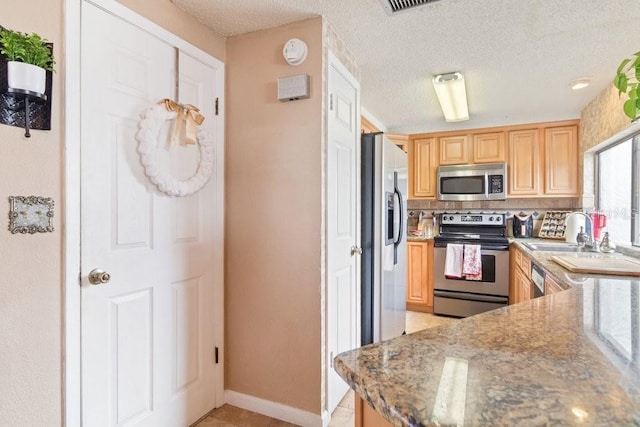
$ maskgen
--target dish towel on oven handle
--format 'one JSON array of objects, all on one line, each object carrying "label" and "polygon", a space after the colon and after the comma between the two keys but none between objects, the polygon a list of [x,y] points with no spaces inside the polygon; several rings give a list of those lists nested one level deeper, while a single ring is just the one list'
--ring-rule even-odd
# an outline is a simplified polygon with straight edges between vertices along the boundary
[{"label": "dish towel on oven handle", "polygon": [[467,280],[473,280],[478,281],[482,280],[482,272],[481,249],[481,245],[464,245],[463,263],[462,272]]},{"label": "dish towel on oven handle", "polygon": [[463,269],[463,249],[464,245],[460,244],[453,244],[449,243],[446,247],[445,265],[444,272],[445,277],[452,278],[461,278]]}]

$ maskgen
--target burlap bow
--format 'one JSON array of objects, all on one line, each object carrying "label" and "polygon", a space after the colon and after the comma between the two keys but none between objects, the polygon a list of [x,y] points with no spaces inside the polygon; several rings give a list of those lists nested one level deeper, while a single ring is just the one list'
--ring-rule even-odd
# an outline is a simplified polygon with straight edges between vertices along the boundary
[{"label": "burlap bow", "polygon": [[176,121],[171,140],[171,144],[179,143],[182,131],[182,127],[186,124],[185,129],[185,144],[196,144],[197,141],[196,136],[197,126],[201,124],[205,119],[198,108],[192,105],[188,104],[183,105],[169,99],[164,99],[159,103],[163,103],[168,111],[176,111],[177,113]]}]

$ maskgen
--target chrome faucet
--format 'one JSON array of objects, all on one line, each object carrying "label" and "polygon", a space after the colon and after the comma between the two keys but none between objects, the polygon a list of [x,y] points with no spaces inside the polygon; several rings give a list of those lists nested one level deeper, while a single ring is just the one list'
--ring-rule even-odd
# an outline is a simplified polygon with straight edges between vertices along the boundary
[{"label": "chrome faucet", "polygon": [[565,223],[571,216],[576,215],[580,215],[584,216],[589,223],[589,227],[590,235],[585,236],[588,238],[587,242],[581,242],[580,233],[578,234],[577,239],[577,243],[580,248],[584,243],[584,246],[594,252],[599,252],[598,244],[594,237],[593,221],[591,217],[585,213],[580,211],[576,211],[568,214],[565,219]]}]

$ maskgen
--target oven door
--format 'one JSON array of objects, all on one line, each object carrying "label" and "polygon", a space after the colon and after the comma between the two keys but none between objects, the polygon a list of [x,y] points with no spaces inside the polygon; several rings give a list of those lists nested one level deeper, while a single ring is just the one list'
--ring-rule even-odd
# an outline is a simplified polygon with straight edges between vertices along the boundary
[{"label": "oven door", "polygon": [[497,247],[494,245],[484,245],[480,242],[474,242],[481,245],[482,275],[482,281],[468,280],[463,278],[457,279],[453,279],[445,277],[444,273],[446,254],[446,243],[436,243],[434,251],[434,290],[459,292],[461,293],[480,294],[490,296],[508,297],[509,289],[509,283],[508,279],[509,275],[509,256],[508,245],[502,245]]}]

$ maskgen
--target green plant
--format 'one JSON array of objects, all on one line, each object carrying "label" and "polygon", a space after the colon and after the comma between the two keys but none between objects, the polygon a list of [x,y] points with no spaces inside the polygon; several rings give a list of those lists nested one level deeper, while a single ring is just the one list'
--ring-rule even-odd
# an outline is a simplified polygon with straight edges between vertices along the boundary
[{"label": "green plant", "polygon": [[34,33],[28,34],[6,29],[0,27],[0,53],[6,56],[8,61],[14,61],[28,63],[42,68],[48,71],[55,71],[54,67],[55,63],[52,52],[47,40]]},{"label": "green plant", "polygon": [[619,66],[614,81],[614,85],[618,90],[620,96],[623,92],[630,98],[623,104],[623,110],[625,114],[633,120],[637,119],[640,114],[640,52],[636,52],[633,57],[624,59]]}]

